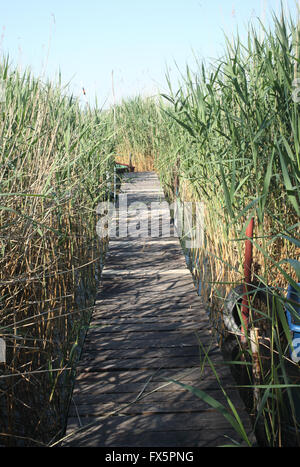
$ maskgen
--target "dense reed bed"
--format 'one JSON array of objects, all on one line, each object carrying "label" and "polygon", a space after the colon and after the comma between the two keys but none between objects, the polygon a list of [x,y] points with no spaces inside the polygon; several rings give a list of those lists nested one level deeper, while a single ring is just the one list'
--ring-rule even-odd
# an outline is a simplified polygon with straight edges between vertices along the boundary
[{"label": "dense reed bed", "polygon": [[73,374],[72,369],[79,355],[85,325],[89,322],[95,290],[107,244],[97,238],[95,212],[97,202],[108,197],[107,184],[113,173],[113,131],[110,116],[88,108],[82,109],[79,103],[61,84],[45,83],[31,75],[28,70],[21,73],[10,66],[7,57],[0,64],[0,77],[4,93],[0,108],[0,197],[1,236],[0,241],[0,277],[1,289],[0,337],[6,344],[6,363],[0,363],[0,425],[1,445],[44,445],[60,436],[63,432]]},{"label": "dense reed bed", "polygon": [[144,98],[138,96],[124,101],[113,109],[116,133],[117,151],[119,159],[124,163],[129,164],[130,160],[136,171],[150,171],[154,169],[154,157],[155,137],[157,133],[157,106],[154,98]]},{"label": "dense reed bed", "polygon": [[[128,132],[128,152],[152,156],[169,200],[202,202],[204,206],[204,241],[202,247],[188,250],[189,261],[203,297],[208,307],[221,344],[227,351],[227,360],[233,360],[236,356],[239,382],[248,387],[243,392],[261,443],[269,446],[300,445],[299,438],[300,406],[298,365],[290,359],[291,335],[287,323],[285,311],[289,306],[295,314],[294,306],[286,300],[288,284],[299,292],[299,219],[300,147],[299,143],[300,109],[298,100],[299,66],[299,29],[293,20],[283,16],[275,19],[271,30],[266,30],[263,25],[249,26],[248,39],[243,43],[237,35],[233,40],[227,40],[223,56],[208,66],[198,63],[195,72],[188,66],[182,75],[180,87],[174,91],[168,77],[169,93],[162,96],[163,101],[132,101],[122,108],[124,122],[128,117],[133,134]],[[246,334],[244,343],[225,327],[222,317],[232,290],[244,283],[244,269],[246,229],[251,219],[255,221],[252,241],[253,259],[251,280],[252,292],[248,292],[247,308],[249,315],[248,327],[240,330]],[[242,292],[238,289],[236,318],[241,320]]]}]

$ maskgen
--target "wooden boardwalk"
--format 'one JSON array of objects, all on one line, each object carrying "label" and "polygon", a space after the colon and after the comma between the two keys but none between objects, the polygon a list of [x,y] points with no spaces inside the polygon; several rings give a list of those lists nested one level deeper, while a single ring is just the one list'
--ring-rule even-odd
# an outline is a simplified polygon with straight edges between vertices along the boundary
[{"label": "wooden boardwalk", "polygon": [[[227,406],[225,399],[214,374],[204,356],[207,351],[215,366],[223,384],[238,410],[247,432],[251,432],[248,418],[233,381],[228,367],[223,364],[223,359],[211,333],[208,316],[196,292],[177,237],[159,238],[145,237],[145,228],[140,238],[134,236],[111,240],[94,312],[84,345],[70,407],[64,446],[139,447],[185,447],[216,446],[231,443],[230,438],[240,441],[239,437],[225,417],[189,391],[170,381],[174,380],[196,387]],[[127,195],[128,205],[136,201],[147,203],[164,199],[158,179],[154,173],[135,173],[127,175],[120,190]],[[128,222],[136,222],[138,213],[132,211]],[[142,232],[147,211],[140,216]],[[201,350],[199,340],[205,350]]]}]

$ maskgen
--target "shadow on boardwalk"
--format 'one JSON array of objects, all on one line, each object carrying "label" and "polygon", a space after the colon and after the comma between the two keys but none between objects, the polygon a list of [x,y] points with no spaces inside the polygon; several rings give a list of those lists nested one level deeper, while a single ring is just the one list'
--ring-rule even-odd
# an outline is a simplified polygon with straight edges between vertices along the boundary
[{"label": "shadow on boardwalk", "polygon": [[[79,365],[70,409],[64,446],[177,447],[217,446],[230,443],[231,438],[241,443],[241,439],[224,416],[204,401],[171,380],[175,380],[199,389],[226,406],[226,401],[206,357],[210,358],[230,398],[238,410],[247,432],[251,433],[249,420],[234,384],[229,368],[224,363],[219,349],[211,333],[208,316],[196,291],[177,238],[129,238],[111,241],[92,319]],[[130,196],[137,196],[145,202],[163,197],[155,174],[140,174],[130,174],[130,184],[123,183],[122,189]]]}]

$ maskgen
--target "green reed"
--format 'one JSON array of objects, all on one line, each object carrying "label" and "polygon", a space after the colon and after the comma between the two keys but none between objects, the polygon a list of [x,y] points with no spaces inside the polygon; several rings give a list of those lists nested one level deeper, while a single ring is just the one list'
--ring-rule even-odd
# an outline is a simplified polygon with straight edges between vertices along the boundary
[{"label": "green reed", "polygon": [[5,340],[7,349],[6,364],[0,364],[1,420],[1,445],[25,445],[46,443],[63,433],[69,394],[71,389],[73,364],[78,356],[83,336],[82,325],[88,322],[92,309],[96,280],[100,272],[106,245],[97,238],[95,209],[99,201],[109,196],[107,183],[113,172],[114,132],[110,116],[95,109],[85,108],[59,83],[43,82],[28,70],[21,72],[12,68],[7,57],[0,62],[0,77],[4,90],[4,101],[0,103],[0,213],[1,236],[0,240],[1,286],[0,337]]}]

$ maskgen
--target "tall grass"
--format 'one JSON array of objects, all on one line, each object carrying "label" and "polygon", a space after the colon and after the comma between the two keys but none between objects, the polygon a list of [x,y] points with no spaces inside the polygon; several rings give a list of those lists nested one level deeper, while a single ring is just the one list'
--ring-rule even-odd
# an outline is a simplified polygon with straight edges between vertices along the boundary
[{"label": "tall grass", "polygon": [[0,426],[1,444],[8,446],[47,443],[63,433],[69,394],[72,384],[73,364],[78,357],[82,335],[82,325],[88,323],[92,309],[96,280],[99,275],[106,246],[97,239],[95,225],[95,208],[99,200],[107,198],[107,179],[112,176],[114,160],[113,153],[114,146],[112,121],[109,114],[102,114],[98,110],[82,109],[78,101],[59,83],[43,83],[28,70],[21,73],[12,68],[7,57],[0,63],[0,76],[5,88],[5,99],[0,104],[0,223],[1,227],[0,250],[0,279],[1,289],[0,337],[6,342],[7,352],[6,364],[0,364]]},{"label": "tall grass", "polygon": [[268,282],[284,287],[286,279],[277,268],[271,267],[266,255],[268,254],[277,265],[284,258],[295,257],[295,243],[286,239],[297,236],[299,211],[299,168],[298,129],[299,107],[292,99],[295,60],[293,56],[295,26],[290,23],[289,28],[284,20],[281,24],[275,17],[275,33],[266,32],[264,41],[260,41],[254,28],[249,32],[248,43],[242,45],[238,37],[233,44],[228,42],[224,57],[208,71],[202,67],[195,75],[187,68],[185,82],[176,97],[167,96],[174,106],[173,117],[185,129],[191,142],[191,150],[180,154],[180,177],[189,183],[189,189],[195,198],[205,201],[208,214],[207,223],[212,225],[206,229],[215,235],[209,241],[210,245],[215,244],[212,261],[223,263],[226,258],[231,265],[226,281],[232,282],[242,277],[242,271],[235,272],[236,267],[241,269],[243,251],[239,239],[243,238],[248,219],[255,216],[256,262],[262,277],[268,276]]},{"label": "tall grass", "polygon": [[154,139],[157,133],[157,107],[154,98],[143,99],[139,96],[125,100],[114,109],[117,146],[117,160],[121,162],[129,164],[130,160],[137,171],[151,171],[154,167],[153,163],[154,159]]}]

